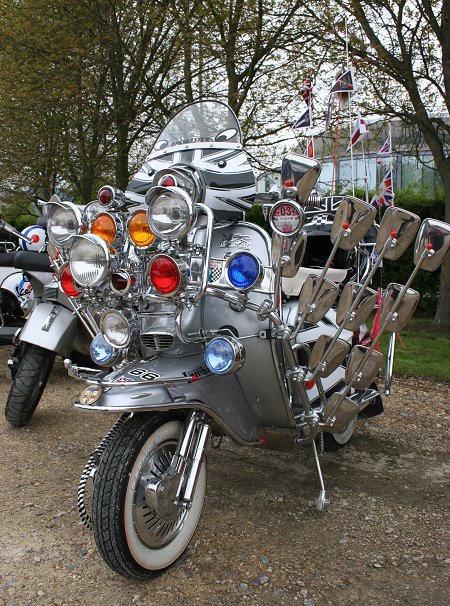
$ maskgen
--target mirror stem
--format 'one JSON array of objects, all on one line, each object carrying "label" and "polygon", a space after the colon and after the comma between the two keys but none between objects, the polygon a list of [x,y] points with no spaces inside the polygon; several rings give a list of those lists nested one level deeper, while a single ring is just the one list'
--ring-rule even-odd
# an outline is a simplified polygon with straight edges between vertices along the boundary
[{"label": "mirror stem", "polygon": [[413,281],[425,259],[435,254],[435,251],[431,248],[424,250],[422,254],[405,285],[403,286],[394,303],[390,311],[387,315],[378,333],[362,358],[360,363],[356,369],[350,382],[341,394],[335,406],[336,411],[351,389],[351,384],[355,383],[358,375],[361,371],[370,355],[377,345],[389,322],[391,322],[393,314],[395,314],[412,282]]},{"label": "mirror stem", "polygon": [[345,318],[341,323],[329,344],[315,370],[308,378],[308,380],[313,380],[321,369],[322,365],[329,355],[332,348],[335,344],[345,327],[345,325],[351,315],[357,307],[361,300],[366,289],[388,250],[395,247],[397,243],[396,239],[390,236],[386,241],[370,272],[361,286],[358,294],[350,308]]},{"label": "mirror stem", "polygon": [[[340,232],[338,237],[335,242],[331,252],[317,282],[317,283],[311,297],[311,301],[309,305],[313,305],[316,298],[318,294],[325,279],[326,274],[337,251],[340,243],[345,234],[349,232],[349,230],[342,228]],[[300,315],[297,322],[297,326],[291,338],[295,340],[299,333],[302,328],[308,314],[309,312],[307,305],[305,309]]]}]

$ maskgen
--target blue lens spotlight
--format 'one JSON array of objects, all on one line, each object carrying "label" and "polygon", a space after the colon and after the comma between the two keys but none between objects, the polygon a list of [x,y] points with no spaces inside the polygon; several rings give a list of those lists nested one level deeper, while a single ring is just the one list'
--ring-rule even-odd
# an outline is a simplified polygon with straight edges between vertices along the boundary
[{"label": "blue lens spotlight", "polygon": [[236,339],[232,337],[215,337],[206,345],[204,357],[208,367],[214,374],[230,374],[235,372],[241,368],[245,361],[245,351],[243,345]]},{"label": "blue lens spotlight", "polygon": [[261,283],[263,277],[264,271],[262,264],[255,256],[250,253],[244,252],[240,252],[233,255],[227,260],[226,268],[229,283],[236,288],[242,290],[248,290],[257,286]]},{"label": "blue lens spotlight", "polygon": [[104,366],[111,366],[116,360],[118,356],[119,352],[112,346],[106,341],[102,334],[97,334],[94,338],[91,343],[90,348],[90,352],[91,358],[97,365]]}]

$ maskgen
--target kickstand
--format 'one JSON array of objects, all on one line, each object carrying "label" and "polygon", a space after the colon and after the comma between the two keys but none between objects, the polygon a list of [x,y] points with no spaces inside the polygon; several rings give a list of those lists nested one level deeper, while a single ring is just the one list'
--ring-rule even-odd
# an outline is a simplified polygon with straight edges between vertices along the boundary
[{"label": "kickstand", "polygon": [[313,439],[311,443],[313,451],[314,459],[317,471],[319,478],[320,487],[321,487],[320,491],[319,496],[316,501],[316,506],[319,511],[325,511],[330,503],[330,500],[326,497],[326,493],[322,475],[320,463],[315,440]]}]

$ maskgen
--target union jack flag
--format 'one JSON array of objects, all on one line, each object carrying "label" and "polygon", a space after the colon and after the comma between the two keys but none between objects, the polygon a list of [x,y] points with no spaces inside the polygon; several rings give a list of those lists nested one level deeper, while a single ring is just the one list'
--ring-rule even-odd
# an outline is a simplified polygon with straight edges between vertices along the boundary
[{"label": "union jack flag", "polygon": [[389,134],[385,142],[378,152],[378,155],[387,155],[392,153],[390,137],[390,135]]},{"label": "union jack flag", "polygon": [[300,92],[301,95],[303,99],[308,106],[313,104],[312,103],[313,96],[312,93],[312,79],[310,75],[309,74],[305,80],[304,85]]},{"label": "union jack flag", "polygon": [[392,175],[392,170],[389,170],[381,183],[377,193],[373,197],[371,201],[371,205],[377,208],[379,208],[384,205],[389,206],[394,206],[394,197]]}]

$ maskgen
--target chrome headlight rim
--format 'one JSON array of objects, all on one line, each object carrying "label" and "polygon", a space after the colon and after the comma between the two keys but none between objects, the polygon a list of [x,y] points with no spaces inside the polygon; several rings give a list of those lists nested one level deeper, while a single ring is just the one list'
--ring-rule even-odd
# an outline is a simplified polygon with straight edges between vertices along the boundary
[{"label": "chrome headlight rim", "polygon": [[[235,373],[245,364],[245,349],[242,343],[234,337],[221,335],[213,338],[206,344],[204,356],[205,362],[209,370],[215,374],[226,375]],[[230,359],[230,364],[225,367],[225,370],[219,370],[211,364],[209,357],[209,353],[214,346],[221,345],[219,344],[226,345],[231,353]]]},{"label": "chrome headlight rim", "polygon": [[[134,310],[128,309],[130,310],[106,309],[101,315],[99,321],[99,326],[104,339],[112,347],[120,351],[129,346],[137,337],[139,333],[139,316]],[[124,321],[127,327],[127,335],[124,342],[118,343],[111,339],[110,334],[108,337],[107,327],[105,327],[106,321],[110,316],[116,316]]]},{"label": "chrome headlight rim", "polygon": [[[165,253],[159,253],[152,257],[147,268],[147,273],[150,285],[156,292],[159,297],[170,298],[177,296],[180,292],[184,292],[189,282],[190,276],[190,269],[187,263],[181,259],[177,258]],[[157,288],[154,284],[151,275],[151,270],[155,262],[161,261],[159,260],[166,260],[175,265],[178,272],[178,284],[176,288],[167,293],[165,293]]]},{"label": "chrome headlight rim", "polygon": [[[183,238],[191,229],[194,223],[196,215],[195,206],[191,198],[182,188],[176,187],[167,187],[158,185],[149,189],[145,197],[145,200],[148,206],[147,215],[148,222],[151,230],[158,238],[165,240],[175,240]],[[164,195],[172,199],[176,203],[177,199],[187,206],[187,217],[185,221],[171,228],[170,231],[163,231],[156,227],[154,217],[152,212],[158,200]]]},{"label": "chrome headlight rim", "polygon": [[[76,283],[82,287],[86,288],[99,285],[106,281],[110,274],[111,268],[111,254],[107,244],[102,238],[94,234],[82,234],[74,237],[72,244],[69,251],[69,265],[71,273]],[[103,264],[104,266],[104,270],[96,279],[87,281],[80,279],[79,275],[74,269],[74,263],[79,262],[71,258],[74,253],[74,250],[77,243],[86,240],[95,244],[100,248],[104,258]]]},{"label": "chrome headlight rim", "polygon": [[[94,214],[89,218],[88,227],[88,232],[92,235],[97,236],[112,246],[117,242],[121,240],[123,236],[123,225],[120,217],[116,216],[109,211],[109,209],[102,210],[98,209],[100,210]],[[110,242],[102,237],[97,233],[92,233],[92,227],[96,219],[102,215],[106,216],[111,219],[114,225],[115,233],[113,240]]]},{"label": "chrome headlight rim", "polygon": [[[264,267],[260,260],[257,256],[250,252],[241,250],[233,254],[226,259],[225,268],[225,278],[228,285],[232,288],[240,291],[247,292],[251,291],[260,286],[264,277],[265,273]],[[242,287],[236,286],[231,280],[229,276],[229,269],[235,259],[242,256],[247,256],[253,258],[258,266],[258,270],[255,278],[251,285]]]},{"label": "chrome headlight rim", "polygon": [[184,166],[179,166],[175,165],[168,168],[162,169],[155,173],[153,180],[154,186],[163,186],[162,183],[165,177],[172,177],[175,182],[175,186],[185,191],[195,203],[201,203],[204,196],[204,188],[200,179],[199,175],[196,170],[189,169]]},{"label": "chrome headlight rim", "polygon": [[[70,202],[49,202],[45,211],[47,235],[50,242],[58,249],[66,249],[70,247],[74,238],[80,234],[83,224],[81,211],[76,205]],[[59,210],[70,211],[74,216],[75,230],[64,237],[56,237],[52,231],[50,223],[54,214]]]},{"label": "chrome headlight rim", "polygon": [[[148,209],[140,207],[133,211],[129,216],[126,223],[127,237],[136,248],[140,251],[144,251],[150,249],[156,249],[158,242],[158,237],[156,233],[154,233],[148,220]],[[133,239],[130,234],[130,224],[135,218],[137,214],[144,212],[146,215],[148,225],[149,223],[149,228],[154,237],[150,244],[146,245],[140,245],[136,243]]]}]

